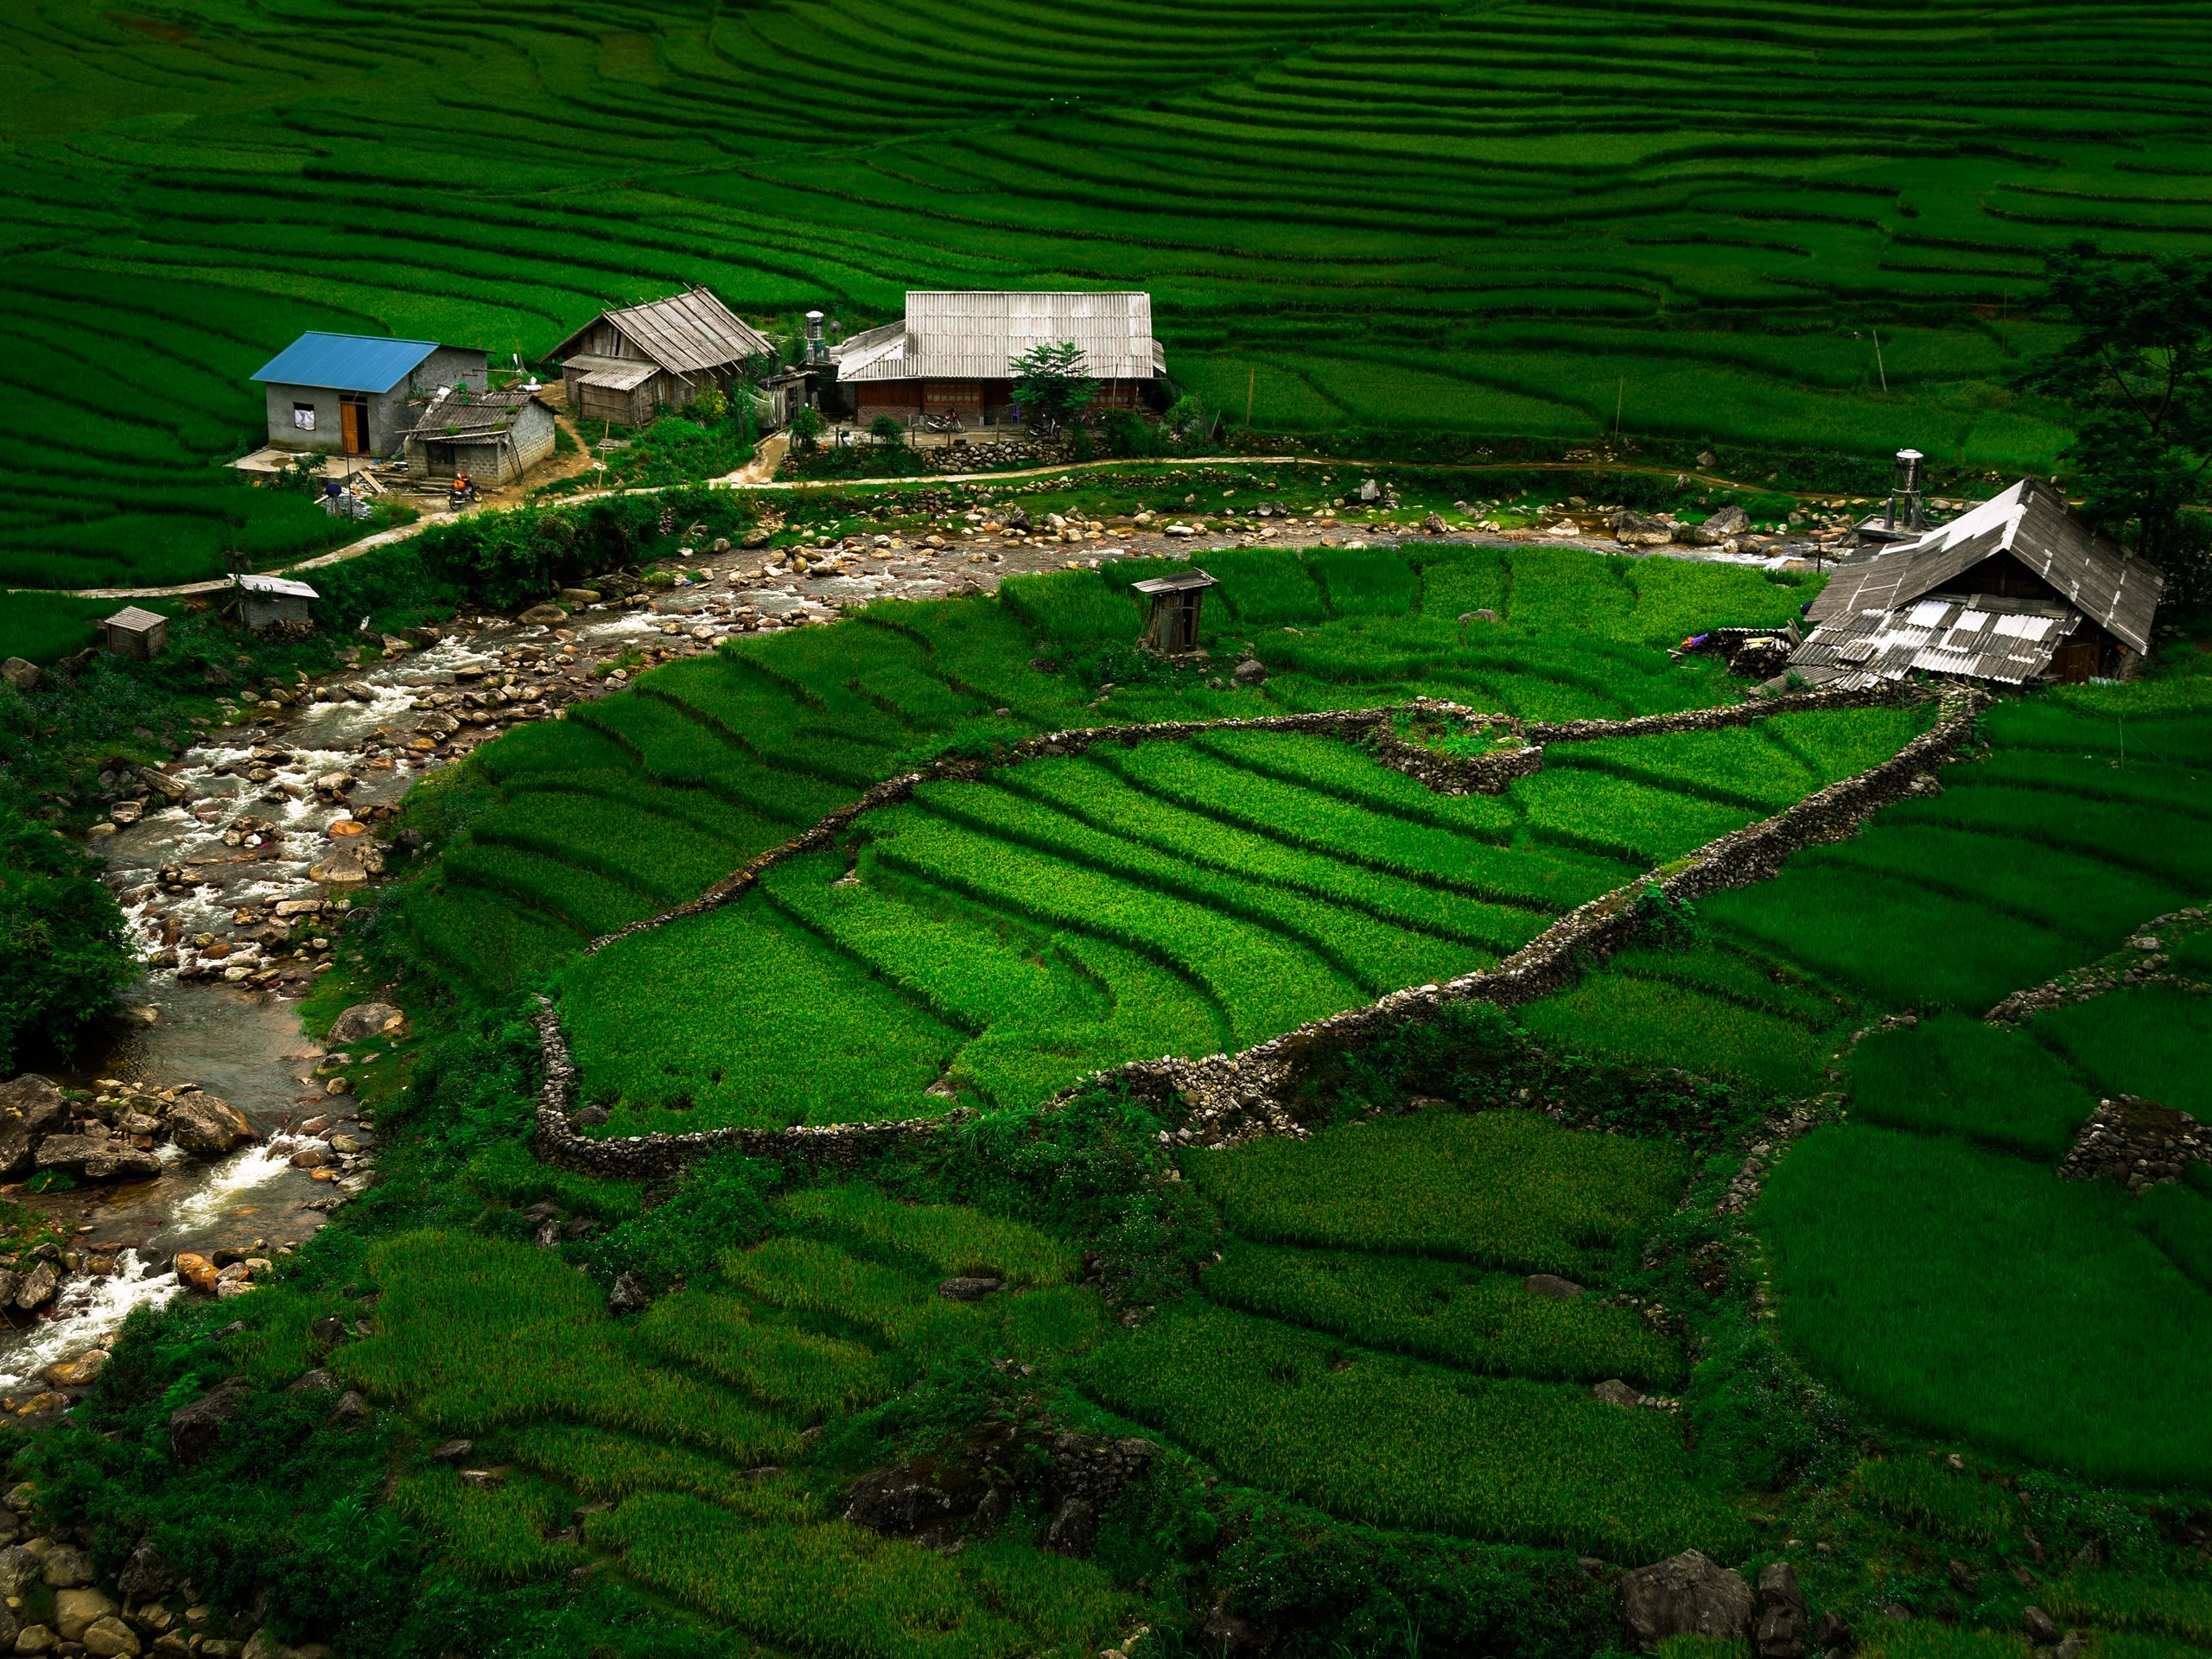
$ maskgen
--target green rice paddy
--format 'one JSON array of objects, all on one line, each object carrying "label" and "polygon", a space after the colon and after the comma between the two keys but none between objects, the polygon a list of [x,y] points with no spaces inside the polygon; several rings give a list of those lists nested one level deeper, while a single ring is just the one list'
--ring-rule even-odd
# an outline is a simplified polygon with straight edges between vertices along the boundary
[{"label": "green rice paddy", "polygon": [[32,0],[4,35],[18,90],[0,124],[11,161],[1,579],[37,585],[184,579],[316,546],[329,524],[301,498],[238,488],[219,464],[259,437],[261,400],[243,377],[303,327],[445,339],[534,361],[600,308],[702,283],[760,318],[822,307],[849,329],[897,315],[907,288],[1148,287],[1173,374],[1220,410],[1269,430],[1421,432],[1576,443],[1611,431],[1878,457],[1904,442],[1977,467],[2047,469],[2065,436],[2054,411],[2004,390],[2005,371],[2047,340],[2032,311],[2046,256],[2087,235],[2126,255],[2202,251],[2203,16],[2189,0],[2123,10],[1937,6],[1891,12],[1782,0],[1745,18],[1671,3],[1598,16],[1550,0],[1489,8],[1438,0],[1176,8],[1121,0],[1081,15],[924,5],[894,17],[870,0],[783,0],[726,15],[652,4],[619,16],[563,3],[473,18],[404,0],[361,35],[342,6],[196,0],[145,18],[72,0]]}]

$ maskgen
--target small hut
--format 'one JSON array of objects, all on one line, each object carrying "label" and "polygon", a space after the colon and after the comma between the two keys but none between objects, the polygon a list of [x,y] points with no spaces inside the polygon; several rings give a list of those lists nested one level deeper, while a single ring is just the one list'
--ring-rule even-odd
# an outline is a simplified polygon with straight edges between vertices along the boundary
[{"label": "small hut", "polygon": [[289,623],[312,627],[313,620],[309,607],[319,597],[318,592],[307,583],[270,575],[239,574],[232,576],[233,586],[242,619],[250,630],[257,632]]},{"label": "small hut", "polygon": [[101,624],[106,650],[113,655],[146,661],[159,654],[166,646],[167,618],[131,605],[105,619]]},{"label": "small hut", "polygon": [[1162,655],[1180,655],[1198,647],[1204,591],[1217,584],[1217,580],[1203,570],[1195,569],[1189,571],[1133,583],[1131,591],[1149,597],[1150,606],[1144,643],[1150,649]]}]

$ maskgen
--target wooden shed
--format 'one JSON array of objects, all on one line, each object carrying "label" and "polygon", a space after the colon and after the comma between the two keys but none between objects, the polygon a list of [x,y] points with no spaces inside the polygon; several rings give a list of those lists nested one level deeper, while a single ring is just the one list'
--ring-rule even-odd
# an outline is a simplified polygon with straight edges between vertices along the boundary
[{"label": "wooden shed", "polygon": [[113,655],[147,661],[165,649],[167,618],[131,605],[105,619],[101,624],[106,650]]},{"label": "wooden shed", "polygon": [[488,391],[446,389],[429,401],[403,443],[410,473],[427,478],[466,473],[480,483],[500,486],[518,480],[555,450],[556,422],[551,410],[530,388],[514,387]]},{"label": "wooden shed", "polygon": [[567,410],[578,421],[607,421],[634,428],[647,425],[664,408],[682,408],[710,387],[728,393],[754,360],[775,359],[775,346],[704,289],[694,289],[664,300],[604,313],[558,346],[553,354],[562,361]]},{"label": "wooden shed", "polygon": [[272,575],[241,574],[232,576],[233,588],[242,620],[249,629],[257,632],[289,623],[313,626],[311,606],[319,597],[318,592],[307,583]]},{"label": "wooden shed", "polygon": [[1187,572],[1132,583],[1132,592],[1149,597],[1150,607],[1143,644],[1161,655],[1180,655],[1198,648],[1204,592],[1218,582],[1204,570],[1194,569]]}]

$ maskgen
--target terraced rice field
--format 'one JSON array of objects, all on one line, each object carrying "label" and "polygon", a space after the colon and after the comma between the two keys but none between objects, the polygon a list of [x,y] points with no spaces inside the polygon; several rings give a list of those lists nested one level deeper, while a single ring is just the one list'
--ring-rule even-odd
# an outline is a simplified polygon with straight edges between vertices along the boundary
[{"label": "terraced rice field", "polygon": [[849,328],[894,315],[908,287],[1148,286],[1174,375],[1217,405],[1272,430],[1415,430],[1571,440],[1624,431],[1879,455],[1908,439],[1944,461],[2044,470],[2063,440],[2052,412],[2001,390],[2004,371],[2046,337],[2031,314],[2046,255],[2085,235],[2129,255],[2204,249],[2206,8],[2182,0],[2120,9],[1942,4],[1885,10],[1790,0],[1709,10],[1665,0],[1598,14],[1550,0],[1179,7],[1120,0],[1073,16],[1011,7],[787,0],[717,14],[652,0],[614,15],[569,3],[451,11],[399,0],[365,33],[332,0],[193,0],[145,18],[72,0],[30,0],[0,34],[16,91],[0,122],[10,154],[4,487],[0,579],[53,586],[215,572],[226,549],[273,558],[308,533],[304,505],[235,490],[213,467],[257,433],[260,403],[242,376],[306,326],[447,339],[534,359],[599,308],[702,283],[760,317],[823,307]]},{"label": "terraced rice field", "polygon": [[[2202,652],[2187,655],[2165,678],[2133,685],[2062,690],[1993,709],[1983,724],[1989,751],[1942,772],[1941,791],[1886,808],[1854,839],[1797,855],[1776,880],[1713,896],[1698,908],[1713,936],[1702,947],[1625,952],[1567,992],[1525,1011],[1535,1034],[1603,1059],[1689,1067],[1802,1096],[1827,1086],[1849,1090],[1851,1122],[1819,1131],[1779,1164],[1758,1215],[1772,1252],[1783,1336],[1850,1396],[1927,1433],[1956,1435],[2107,1481],[2203,1481],[2212,1457],[2185,1382],[2212,1340],[2212,1188],[2201,1177],[2133,1201],[2115,1184],[2051,1179],[2099,1099],[2126,1093],[2199,1113],[2209,1107],[2202,1057],[2212,1004],[2201,992],[2157,984],[2125,989],[1999,1027],[1982,1018],[2004,996],[2117,950],[2148,921],[2212,899],[2212,779],[2201,758],[2212,714]],[[1847,1042],[1878,1014],[1910,1013],[1916,1023]],[[2016,1362],[1992,1368],[1978,1357],[2001,1351]]]},{"label": "terraced rice field", "polygon": [[[1207,639],[1217,650],[1249,643],[1275,671],[1261,690],[1209,690],[1196,674],[1118,685],[1101,701],[1078,665],[1135,638],[1140,561],[1009,581],[996,598],[880,603],[836,626],[752,639],[651,674],[639,688],[507,736],[471,761],[472,817],[432,887],[410,898],[408,920],[426,959],[471,995],[497,995],[574,957],[594,938],[684,899],[900,769],[900,756],[957,735],[1007,741],[1078,726],[1251,716],[1435,696],[1533,717],[1627,715],[1698,706],[1720,696],[1710,663],[1668,660],[1684,608],[1665,565],[1542,549],[1473,555],[1487,579],[1513,582],[1503,624],[1463,645],[1461,560],[1398,561],[1393,613],[1338,615],[1297,553],[1258,551],[1226,564]],[[1336,954],[1308,986],[1378,984],[1420,967],[1486,960],[1526,941],[1550,914],[1761,813],[1586,769],[1536,778],[1510,798],[1446,799],[1332,741],[1222,737],[1185,746],[1103,749],[1079,760],[1016,769],[982,791],[949,786],[930,792],[868,852],[871,878],[929,904],[946,938],[979,929],[1003,965],[989,985],[925,1001],[911,1017],[974,1033],[998,1006],[1097,1011],[1118,1005],[1104,988],[1189,969],[1131,959],[1133,933],[1086,935],[1052,968],[1029,963],[983,895],[957,888],[958,849],[1020,845],[1046,860],[1078,845],[1101,881],[1154,881],[1169,868],[1264,930],[1309,905],[1328,920],[1296,949]],[[836,931],[874,942],[886,982],[902,981],[879,888],[833,887],[845,872],[812,865],[781,874],[755,904],[714,925],[744,931],[745,947],[787,954]],[[1777,624],[1809,593],[1733,566],[1695,569],[1705,623]],[[1128,1037],[1158,1052],[1228,1034],[1222,1011],[1195,1008]],[[1894,750],[1910,722],[1854,714],[1835,728],[1842,754]],[[1770,765],[1799,794],[1829,779],[1831,762],[1804,760],[1789,724],[1777,727]],[[1593,582],[1618,594],[1618,604],[1562,634],[1541,623]],[[1308,622],[1294,635],[1262,622],[1288,594]],[[1371,946],[1384,955],[1357,967],[1343,953]],[[1134,1002],[1185,1006],[1180,993]]]}]

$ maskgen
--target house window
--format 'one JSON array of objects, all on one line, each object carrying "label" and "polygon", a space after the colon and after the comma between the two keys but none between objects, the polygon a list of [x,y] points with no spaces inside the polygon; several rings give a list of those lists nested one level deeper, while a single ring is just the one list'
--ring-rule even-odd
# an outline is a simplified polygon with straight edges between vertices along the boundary
[{"label": "house window", "polygon": [[296,429],[305,431],[314,431],[316,427],[315,409],[313,404],[296,403],[293,407],[293,423]]}]

